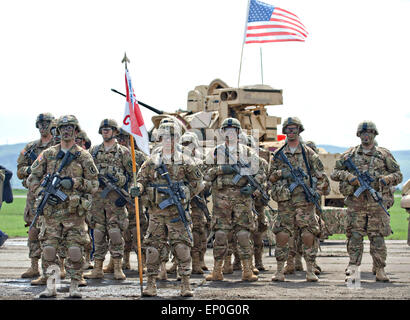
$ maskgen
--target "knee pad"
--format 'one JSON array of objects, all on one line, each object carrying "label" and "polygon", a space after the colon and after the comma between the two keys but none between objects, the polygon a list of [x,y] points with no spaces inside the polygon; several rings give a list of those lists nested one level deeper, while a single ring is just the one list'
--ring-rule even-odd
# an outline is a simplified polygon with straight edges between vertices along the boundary
[{"label": "knee pad", "polygon": [[219,230],[215,232],[215,245],[223,245],[227,243],[227,234],[223,231]]},{"label": "knee pad", "polygon": [[117,228],[115,228],[111,230],[110,229],[108,233],[111,241],[114,245],[120,244],[122,243],[122,239],[121,230]]},{"label": "knee pad", "polygon": [[149,264],[155,264],[159,262],[159,253],[157,249],[153,247],[148,247],[146,250],[146,263]]},{"label": "knee pad", "polygon": [[73,246],[68,248],[68,256],[70,260],[74,262],[78,262],[80,261],[82,257],[82,253],[80,248],[75,246]]},{"label": "knee pad", "polygon": [[246,246],[248,246],[250,243],[250,232],[245,230],[240,230],[236,235],[239,245],[243,247]]},{"label": "knee pad", "polygon": [[101,243],[103,241],[104,237],[104,233],[98,229],[94,229],[94,239],[95,243]]},{"label": "knee pad", "polygon": [[176,255],[180,261],[184,262],[189,261],[190,257],[190,249],[187,245],[180,243],[178,243],[175,247],[175,251]]},{"label": "knee pad", "polygon": [[37,228],[31,228],[28,233],[28,240],[33,241],[39,240],[38,237],[39,232]]},{"label": "knee pad", "polygon": [[45,246],[43,250],[43,255],[45,260],[51,262],[55,261],[56,257],[56,249],[54,247],[50,246]]},{"label": "knee pad", "polygon": [[360,233],[356,232],[352,232],[351,236],[351,240],[355,241],[354,242],[360,241],[364,238],[363,237]]}]

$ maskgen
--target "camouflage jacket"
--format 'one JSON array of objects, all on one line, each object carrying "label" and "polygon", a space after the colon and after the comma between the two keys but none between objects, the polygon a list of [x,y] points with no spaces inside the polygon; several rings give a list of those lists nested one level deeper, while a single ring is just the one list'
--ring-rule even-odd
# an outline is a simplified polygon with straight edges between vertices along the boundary
[{"label": "camouflage jacket", "polygon": [[232,162],[225,155],[225,145],[221,144],[210,151],[207,155],[205,161],[206,166],[204,175],[204,179],[212,183],[213,190],[223,189],[225,187],[235,187],[240,188],[248,184],[248,180],[245,175],[252,175],[258,183],[264,186],[266,181],[267,162],[259,156],[254,150],[247,146],[242,144],[238,144],[237,154],[231,157],[242,160],[245,164],[250,164],[250,168],[241,172],[242,176],[236,185],[233,181],[233,178],[237,175],[236,173],[224,174],[221,167],[222,164],[229,164]]},{"label": "camouflage jacket", "polygon": [[[86,211],[90,209],[92,200],[92,194],[98,190],[98,171],[90,154],[77,145],[73,145],[68,151],[75,155],[75,159],[63,168],[60,174],[61,178],[70,177],[73,182],[73,186],[71,190],[61,189],[68,197],[67,201],[60,203],[53,207],[47,204],[44,210],[44,215],[59,211],[66,211],[66,213],[78,213],[81,215]],[[58,169],[63,159],[57,157],[62,145],[58,144],[47,149],[42,152],[32,166],[32,171],[27,181],[28,186],[30,191],[34,193],[38,196],[43,188],[40,184],[45,175],[55,173]]]},{"label": "camouflage jacket", "polygon": [[46,145],[42,145],[40,140],[33,141],[27,144],[20,153],[17,162],[17,177],[21,180],[24,187],[27,187],[27,179],[29,175],[26,170],[32,165],[35,160],[31,159],[30,156],[37,158],[42,151],[50,147],[54,144],[53,139],[51,139]]},{"label": "camouflage jacket", "polygon": [[182,203],[188,203],[189,199],[200,192],[202,187],[203,174],[201,172],[197,161],[192,157],[187,156],[176,150],[173,155],[176,159],[180,159],[180,161],[169,163],[163,160],[161,147],[159,147],[154,154],[153,154],[144,162],[137,175],[137,184],[141,187],[142,185],[142,194],[149,202],[150,206],[157,207],[161,202],[169,197],[167,194],[160,193],[156,191],[155,185],[164,185],[167,183],[165,179],[161,177],[155,169],[164,162],[168,171],[172,182],[183,182],[183,190],[186,195],[186,199]]},{"label": "camouflage jacket", "polygon": [[[335,167],[331,175],[331,179],[335,181],[340,181],[339,188],[342,194],[348,197],[353,197],[353,194],[358,187],[350,185],[348,181],[353,178],[353,171],[349,171],[343,162],[347,157],[351,157],[353,162],[359,171],[362,172],[369,171],[370,176],[374,178],[374,182],[371,183],[371,187],[377,191],[381,191],[384,201],[387,197],[391,201],[393,197],[393,193],[392,186],[399,184],[403,179],[399,164],[396,161],[390,151],[384,148],[376,146],[371,149],[369,153],[364,153],[361,145],[358,145],[349,149],[341,155],[341,156],[336,162]],[[382,176],[387,183],[387,186],[380,186],[379,180]]]},{"label": "camouflage jacket", "polygon": [[109,174],[110,175],[117,180],[116,184],[120,187],[124,187],[129,180],[132,175],[132,157],[131,152],[128,148],[121,145],[117,142],[107,151],[105,149],[103,143],[99,145],[91,147],[89,151],[93,158],[98,170],[100,174],[105,175]]},{"label": "camouflage jacket", "polygon": [[[294,169],[301,168],[306,174],[308,176],[308,172],[302,151],[302,146],[304,149],[307,162],[309,166],[312,179],[317,179],[316,191],[321,195],[329,192],[329,179],[325,173],[323,164],[318,155],[309,147],[304,144],[300,143],[293,154],[287,144],[282,150],[288,159]],[[274,158],[277,152],[276,150],[271,160],[269,172],[269,179],[272,184],[271,193],[272,199],[278,202],[290,200],[293,203],[306,203],[305,194],[301,186],[296,187],[292,194],[289,189],[289,188],[293,181],[291,176],[284,179],[282,176],[282,170],[289,170],[288,165],[277,158]],[[307,176],[304,180],[305,184],[310,187],[310,180]]]}]

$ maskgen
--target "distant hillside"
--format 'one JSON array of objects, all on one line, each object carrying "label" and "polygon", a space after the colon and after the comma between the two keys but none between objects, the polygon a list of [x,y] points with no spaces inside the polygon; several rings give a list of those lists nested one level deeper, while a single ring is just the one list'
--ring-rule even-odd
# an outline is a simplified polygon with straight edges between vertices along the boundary
[{"label": "distant hillside", "polygon": [[[18,143],[20,144],[6,145],[0,145],[0,164],[4,166],[13,172],[12,182],[12,187],[18,189],[23,188],[21,181],[17,177],[16,173],[17,169],[17,159],[19,154],[26,144],[27,143]],[[401,170],[403,174],[403,183],[399,185],[399,187],[410,178],[410,150],[405,150],[403,151],[393,151],[392,153],[395,158],[398,162],[400,166]],[[341,147],[329,145],[317,145],[320,147],[331,153],[341,153],[348,149],[347,147]]]}]

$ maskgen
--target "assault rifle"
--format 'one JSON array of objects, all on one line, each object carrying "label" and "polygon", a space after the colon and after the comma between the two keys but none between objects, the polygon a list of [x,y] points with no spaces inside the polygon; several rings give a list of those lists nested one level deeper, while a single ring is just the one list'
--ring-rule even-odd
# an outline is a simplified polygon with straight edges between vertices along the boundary
[{"label": "assault rifle", "polygon": [[186,212],[181,202],[184,199],[186,199],[186,196],[181,186],[184,185],[184,182],[172,182],[169,173],[165,164],[161,163],[155,170],[159,173],[161,177],[165,179],[167,183],[165,185],[151,184],[161,193],[168,194],[169,198],[162,201],[159,205],[160,209],[163,209],[171,205],[175,205],[177,208],[179,214],[178,218],[171,220],[172,223],[178,221],[182,221],[184,225],[189,237],[192,241],[193,239],[189,225],[190,224],[187,219]]},{"label": "assault rifle", "polygon": [[380,206],[388,216],[390,216],[389,212],[387,210],[384,206],[383,204],[383,200],[379,193],[369,185],[375,180],[369,175],[368,171],[361,173],[354,164],[350,156],[344,161],[344,163],[348,169],[353,170],[358,180],[359,180],[360,186],[354,193],[354,195],[356,198],[360,196],[365,190],[368,190],[372,197]]},{"label": "assault rifle", "polygon": [[[241,170],[250,167],[249,163],[246,163],[238,157],[237,162],[237,163],[231,165],[236,174],[232,181],[236,185],[242,177],[246,177],[250,186],[254,189],[259,191],[262,197],[261,198],[263,205],[268,207],[272,212],[274,212],[273,208],[269,205],[270,197],[266,192],[264,189],[256,180],[252,175],[243,175],[241,174]],[[229,151],[225,146],[225,152],[226,156],[234,161],[236,161],[235,160],[229,152]],[[258,215],[258,212],[253,208],[253,212]]]},{"label": "assault rifle", "polygon": [[32,149],[27,150],[24,154],[24,156],[28,158],[28,159],[32,161],[30,162],[33,163],[37,158],[36,152],[35,154],[33,147]]},{"label": "assault rifle", "polygon": [[201,209],[205,215],[207,221],[210,222],[211,220],[210,214],[208,208],[206,204],[206,200],[197,195],[195,195],[192,199],[192,200],[197,206],[197,207]]},{"label": "assault rifle", "polygon": [[301,186],[304,192],[306,201],[313,203],[322,215],[322,210],[319,204],[320,196],[316,191],[315,183],[310,187],[305,184],[304,179],[309,177],[303,170],[303,169],[299,167],[296,169],[292,166],[289,160],[283,152],[284,151],[280,150],[275,154],[274,158],[279,158],[283,162],[289,167],[293,182],[289,188],[289,189],[292,194],[296,187]]},{"label": "assault rifle", "polygon": [[[50,196],[57,198],[59,203],[66,201],[68,197],[65,193],[60,190],[60,183],[62,179],[60,176],[62,169],[72,161],[77,156],[67,151],[64,156],[60,165],[56,173],[52,174],[47,174],[40,186],[44,189],[40,192],[43,196],[38,206],[33,220],[29,228],[29,230],[35,225],[37,220],[39,216],[43,214],[43,210]],[[57,155],[58,159],[62,157],[62,153],[62,152]]]},{"label": "assault rifle", "polygon": [[98,178],[99,182],[102,187],[104,187],[104,188],[100,195],[104,200],[107,196],[109,192],[113,191],[120,197],[115,201],[116,206],[121,207],[128,203],[132,205],[135,203],[130,199],[130,195],[123,189],[119,187],[115,184],[118,180],[111,175],[109,174],[104,175],[99,173]]}]

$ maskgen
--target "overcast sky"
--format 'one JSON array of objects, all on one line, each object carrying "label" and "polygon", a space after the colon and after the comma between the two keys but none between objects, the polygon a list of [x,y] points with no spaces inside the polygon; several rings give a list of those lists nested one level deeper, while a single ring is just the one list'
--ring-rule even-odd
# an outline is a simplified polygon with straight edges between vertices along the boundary
[{"label": "overcast sky", "polygon": [[[246,17],[247,0],[103,1],[0,1],[0,144],[30,141],[39,138],[34,119],[41,112],[51,112],[56,116],[75,114],[93,143],[101,143],[98,127],[101,120],[109,116],[120,121],[124,111],[124,98],[110,91],[111,87],[125,92],[124,66],[121,62],[125,50],[131,62],[128,67],[132,78],[137,99],[165,111],[173,111],[179,108],[186,109],[187,92],[198,85],[206,85],[218,77],[231,86],[237,86],[241,50]],[[358,144],[359,140],[355,135],[358,123],[365,119],[373,120],[379,129],[378,144],[393,150],[410,149],[410,36],[410,0],[305,1],[287,0],[264,0],[266,2],[297,14],[309,32],[308,41],[266,44],[262,45],[264,83],[283,90],[284,105],[269,107],[269,114],[283,117],[298,116],[306,127],[303,137],[319,144],[330,144],[345,147]],[[261,84],[259,45],[245,45],[240,85]],[[147,128],[151,128],[152,111],[142,109]]]}]

